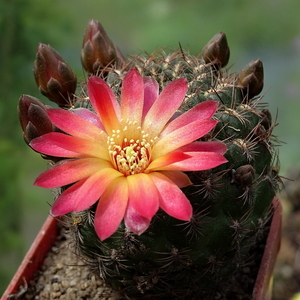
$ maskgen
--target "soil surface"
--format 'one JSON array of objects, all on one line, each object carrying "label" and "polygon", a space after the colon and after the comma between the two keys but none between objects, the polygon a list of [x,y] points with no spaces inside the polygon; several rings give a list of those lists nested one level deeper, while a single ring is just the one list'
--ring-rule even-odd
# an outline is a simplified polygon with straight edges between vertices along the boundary
[{"label": "soil surface", "polygon": [[[10,299],[39,300],[52,300],[56,299],[67,300],[121,300],[125,299],[119,296],[104,282],[91,272],[87,265],[74,254],[74,250],[67,229],[61,228],[59,237],[56,242],[47,255],[41,268],[30,282],[24,284],[15,295],[10,297]],[[253,255],[258,259],[238,271],[228,283],[229,288],[226,296],[215,292],[213,296],[209,295],[209,299],[228,300],[226,299],[245,300],[250,300],[252,291],[265,244],[261,243],[252,249],[251,257]],[[268,228],[265,233],[267,236]]]},{"label": "soil surface", "polygon": [[49,252],[40,271],[37,272],[32,280],[28,284],[28,289],[21,288],[19,292],[15,297],[9,299],[40,300],[52,300],[56,299],[67,300],[116,300],[114,293],[102,280],[93,275],[89,269],[74,253],[71,249],[72,247],[68,240],[68,236],[62,227],[61,233],[56,242]]}]

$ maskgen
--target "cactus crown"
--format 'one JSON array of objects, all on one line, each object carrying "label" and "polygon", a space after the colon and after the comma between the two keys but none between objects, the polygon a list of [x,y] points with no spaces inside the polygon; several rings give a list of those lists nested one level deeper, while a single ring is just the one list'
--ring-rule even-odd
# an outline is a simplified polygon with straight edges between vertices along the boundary
[{"label": "cactus crown", "polygon": [[[218,108],[213,118],[219,122],[210,132],[200,137],[199,141],[213,143],[225,143],[227,150],[224,155],[227,162],[202,171],[192,170],[186,172],[193,185],[184,186],[182,190],[192,205],[193,213],[189,220],[179,220],[160,210],[156,213],[148,227],[141,235],[132,232],[122,222],[114,234],[101,242],[94,228],[95,216],[97,204],[78,212],[69,213],[70,227],[75,243],[76,250],[97,274],[109,282],[122,295],[127,299],[215,299],[216,295],[233,299],[240,288],[246,293],[254,282],[241,282],[244,266],[254,264],[252,255],[256,250],[255,245],[261,241],[266,226],[272,214],[271,202],[280,183],[274,146],[277,142],[271,131],[277,123],[272,121],[270,112],[260,102],[262,97],[258,96],[263,87],[263,66],[261,60],[254,60],[238,73],[230,74],[228,70],[223,70],[229,59],[229,47],[224,33],[217,34],[204,48],[201,54],[194,56],[180,49],[167,55],[163,50],[152,54],[135,56],[125,60],[118,49],[109,39],[101,25],[92,20],[86,32],[81,55],[82,62],[88,73],[103,78],[118,98],[121,93],[122,83],[129,69],[133,67],[144,77],[148,76],[157,80],[160,92],[172,82],[180,78],[187,78],[187,90],[185,98],[177,112],[178,116],[189,111],[201,103],[218,102]],[[38,111],[42,110],[43,124],[51,124],[44,105],[36,105],[37,100],[22,96],[20,100],[20,118],[26,142],[47,132],[59,131],[54,125],[41,128],[32,116],[33,107]],[[75,96],[72,83],[70,93],[61,94],[52,92],[50,99],[65,109],[84,108],[93,108],[85,94]],[[54,160],[52,154],[43,152],[45,158]],[[126,149],[126,155],[130,157],[134,147]],[[43,70],[36,69],[35,74],[39,74]],[[70,80],[70,71],[66,76]],[[43,94],[49,96],[43,89]],[[248,299],[245,294],[243,299]]]}]

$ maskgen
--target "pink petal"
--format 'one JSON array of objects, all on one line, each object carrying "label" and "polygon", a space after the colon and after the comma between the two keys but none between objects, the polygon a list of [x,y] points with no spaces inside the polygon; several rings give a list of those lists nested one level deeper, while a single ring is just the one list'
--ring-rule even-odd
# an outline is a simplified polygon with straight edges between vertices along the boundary
[{"label": "pink petal", "polygon": [[63,192],[56,200],[53,205],[51,211],[54,216],[62,215],[68,213],[72,211],[78,212],[87,209],[91,206],[98,200],[105,190],[110,183],[116,178],[122,176],[122,174],[112,169],[105,168],[93,174],[85,180],[82,180],[74,184]]},{"label": "pink petal", "polygon": [[[57,147],[61,148],[81,154],[81,156],[91,156],[109,160],[108,149],[107,151],[106,143],[104,144],[98,143],[94,141],[86,140],[74,136],[68,135],[58,132],[49,132],[51,133],[44,134],[41,139],[36,138],[32,144],[32,148],[39,152],[45,153],[51,151],[51,149]],[[49,150],[48,146],[52,144]],[[46,141],[46,143],[42,142]]]},{"label": "pink petal", "polygon": [[159,93],[159,86],[156,80],[150,77],[144,77],[144,99],[143,116],[143,120],[145,116],[146,115],[153,104],[158,97]]},{"label": "pink petal", "polygon": [[186,155],[187,153],[190,157],[188,159],[170,164],[167,166],[159,168],[159,170],[170,170],[191,171],[198,171],[210,169],[218,166],[222,164],[227,162],[227,160],[221,154],[214,152],[185,152]]},{"label": "pink petal", "polygon": [[101,121],[97,115],[93,112],[88,109],[82,108],[77,108],[75,109],[71,109],[70,111],[84,119],[100,128],[101,130],[105,130]]},{"label": "pink petal", "polygon": [[83,179],[98,171],[102,168],[107,168],[111,167],[110,163],[106,161],[96,158],[83,158],[81,159],[75,159],[63,160],[58,163],[52,168],[40,174],[34,183],[35,185],[46,188],[52,188],[64,186]]},{"label": "pink petal", "polygon": [[165,155],[159,157],[152,161],[148,167],[147,170],[152,170],[159,169],[173,163],[187,159],[189,156],[186,154],[180,151],[175,151],[177,152],[172,152]]},{"label": "pink petal", "polygon": [[207,120],[200,120],[190,123],[183,127],[181,127],[167,135],[158,140],[154,145],[152,149],[152,154],[153,160],[160,156],[164,155],[177,149],[198,139],[207,133],[214,128],[217,123],[218,122],[214,120],[209,119]]},{"label": "pink petal", "polygon": [[95,110],[101,119],[107,133],[111,134],[112,130],[118,130],[120,126],[119,122],[120,112],[120,107],[112,91],[106,82],[99,78],[95,76],[91,76],[88,81],[87,86],[88,90],[88,94],[91,102]]},{"label": "pink petal", "polygon": [[125,226],[130,230],[135,233],[139,235],[141,234],[148,229],[151,220],[148,219],[137,213],[133,207],[133,206],[130,205],[130,200],[124,218]]},{"label": "pink petal", "polygon": [[138,73],[136,69],[131,69],[126,75],[123,81],[121,95],[121,118],[124,120],[132,120],[136,122],[137,126],[141,126],[141,122],[144,100],[144,85],[142,76]]},{"label": "pink petal", "polygon": [[160,173],[164,175],[170,179],[173,182],[180,188],[186,187],[187,186],[192,185],[192,183],[190,179],[187,174],[184,173],[179,171],[160,171]]},{"label": "pink petal", "polygon": [[82,138],[93,139],[98,139],[103,131],[98,127],[77,115],[69,111],[62,109],[50,108],[52,109],[47,109],[47,113],[52,123],[65,132],[71,135]]},{"label": "pink petal", "polygon": [[101,197],[96,210],[95,219],[94,223],[96,232],[99,237],[102,241],[107,238],[111,236],[117,229],[123,218],[127,207],[128,199],[128,190],[127,181],[125,177],[119,177],[112,182]]},{"label": "pink petal", "polygon": [[59,147],[50,140],[45,139],[43,134],[43,136],[36,138],[31,141],[29,145],[37,152],[52,156],[66,158],[75,158],[80,157],[83,155],[76,152]]},{"label": "pink petal", "polygon": [[170,82],[164,89],[157,99],[150,108],[144,119],[143,129],[148,133],[151,133],[151,137],[157,136],[162,130],[165,125],[173,115],[178,108],[181,104],[186,94],[187,90],[187,81],[184,77]]},{"label": "pink petal", "polygon": [[109,185],[117,178],[123,176],[123,174],[111,168],[106,168],[99,171],[88,178],[85,183],[78,192],[77,197],[76,206],[74,209],[75,212],[82,211],[88,208],[96,202],[104,192]]},{"label": "pink petal", "polygon": [[94,141],[84,139],[56,132],[52,132],[42,136],[41,138],[37,138],[33,140],[30,144],[33,149],[39,152],[50,155],[51,151],[54,150],[54,154],[58,150],[57,147],[74,152],[79,153],[75,156],[89,156],[96,157],[109,160],[108,149],[107,151],[106,142],[103,147],[103,145]]},{"label": "pink petal", "polygon": [[147,174],[142,173],[133,175],[127,177],[129,193],[129,197],[130,203],[136,212],[146,218],[151,220],[151,219],[155,214],[159,208],[159,204],[158,200],[159,196],[155,186],[150,178]]},{"label": "pink petal", "polygon": [[50,212],[54,217],[66,214],[72,211],[75,209],[77,200],[76,195],[81,186],[84,185],[84,184],[86,180],[84,179],[79,181],[71,186],[66,190],[56,199],[51,208],[51,212]]},{"label": "pink petal", "polygon": [[158,172],[154,172],[149,174],[150,175],[160,194],[160,206],[166,213],[175,218],[182,220],[189,221],[192,215],[192,207],[189,201],[184,194],[178,187],[177,185],[172,182],[169,178],[162,174]]},{"label": "pink petal", "polygon": [[177,130],[177,129],[195,121],[205,119],[210,119],[214,114],[218,106],[218,102],[210,100],[200,103],[183,114],[179,116],[170,122],[163,131],[161,135],[161,136],[165,136],[173,131]]},{"label": "pink petal", "polygon": [[179,148],[178,151],[189,152],[215,152],[223,155],[224,154],[225,154],[227,150],[227,146],[223,142],[215,141],[200,142],[202,141],[198,142],[195,142],[191,143]]}]

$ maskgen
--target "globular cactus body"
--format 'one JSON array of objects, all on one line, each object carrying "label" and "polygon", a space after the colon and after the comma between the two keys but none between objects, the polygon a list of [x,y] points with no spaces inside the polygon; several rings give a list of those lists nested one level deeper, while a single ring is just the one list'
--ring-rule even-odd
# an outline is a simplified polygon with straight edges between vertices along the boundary
[{"label": "globular cactus body", "polygon": [[[244,266],[253,264],[252,252],[255,245],[260,242],[265,227],[272,213],[271,203],[278,185],[278,175],[273,166],[275,162],[274,139],[272,135],[273,124],[268,110],[260,104],[259,94],[263,87],[263,69],[261,60],[253,61],[237,74],[229,74],[221,69],[228,63],[229,53],[226,37],[223,33],[219,33],[208,44],[197,58],[182,50],[167,54],[162,51],[146,56],[132,57],[125,62],[120,54],[110,56],[116,63],[109,61],[109,69],[105,69],[100,55],[88,53],[88,63],[94,55],[96,61],[93,67],[100,66],[97,70],[86,70],[103,77],[116,95],[120,95],[122,80],[129,69],[135,67],[143,77],[150,76],[158,82],[160,90],[173,80],[184,77],[188,82],[188,92],[178,112],[179,115],[189,110],[199,103],[213,99],[220,104],[214,117],[218,122],[217,126],[208,134],[201,138],[202,141],[223,141],[227,147],[225,157],[228,162],[210,170],[187,172],[193,184],[182,189],[193,206],[193,215],[190,221],[185,222],[171,217],[161,210],[156,214],[147,230],[140,235],[133,233],[122,223],[111,237],[101,241],[94,230],[95,205],[84,211],[70,214],[68,218],[78,254],[90,265],[92,270],[112,285],[124,299],[213,299],[217,297],[235,299],[235,293],[239,291],[239,275]],[[92,107],[85,97],[72,97],[72,107]],[[247,290],[254,282],[242,283],[243,299],[247,299]],[[116,49],[105,34],[109,49]],[[82,61],[85,62],[85,52],[82,51]],[[65,107],[69,102],[58,105]],[[92,20],[92,26],[97,27]]]},{"label": "globular cactus body", "polygon": [[[228,55],[222,55],[223,61],[206,61],[201,57],[195,57],[180,50],[168,55],[162,52],[145,57],[133,57],[127,64],[136,67],[143,76],[150,76],[156,79],[162,88],[174,79],[184,77],[188,79],[189,89],[186,98],[179,111],[187,111],[200,102],[214,100],[219,102],[219,107],[215,117],[219,122],[215,129],[201,140],[218,140],[226,142],[227,150],[225,156],[229,162],[211,170],[187,173],[194,185],[182,189],[193,205],[194,213],[190,222],[183,222],[170,217],[160,210],[146,232],[139,236],[130,232],[122,225],[111,238],[101,242],[93,230],[93,209],[80,215],[82,221],[77,224],[74,236],[80,252],[84,254],[92,267],[96,270],[118,290],[131,299],[199,299],[202,295],[206,300],[215,292],[225,295],[232,292],[232,284],[230,280],[232,273],[238,273],[239,268],[250,260],[249,251],[259,240],[263,227],[270,217],[271,205],[277,185],[273,167],[275,153],[271,139],[273,127],[269,112],[259,105],[259,97],[255,97],[263,87],[262,61],[253,61],[239,73],[229,75],[218,68],[227,63]],[[119,95],[120,72],[111,72],[106,79]],[[220,33],[213,40],[222,38],[222,51],[230,52],[224,45],[225,34]]]}]

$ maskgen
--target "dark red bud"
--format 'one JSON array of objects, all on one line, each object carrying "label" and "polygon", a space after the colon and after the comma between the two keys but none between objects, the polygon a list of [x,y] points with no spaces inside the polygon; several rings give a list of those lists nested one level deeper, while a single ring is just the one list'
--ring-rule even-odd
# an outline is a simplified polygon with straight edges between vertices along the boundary
[{"label": "dark red bud", "polygon": [[266,109],[263,109],[260,113],[261,119],[261,123],[267,131],[271,126],[272,124],[272,117],[270,111]]},{"label": "dark red bud", "polygon": [[259,138],[259,140],[263,139],[267,136],[267,132],[265,128],[262,124],[258,124],[254,129],[253,132],[253,136]]},{"label": "dark red bud", "polygon": [[25,140],[28,145],[32,139],[40,136],[46,133],[50,132],[55,131],[56,127],[52,124],[46,112],[47,106],[38,99],[34,97],[27,95],[22,95],[19,100],[18,110],[20,123],[23,130],[23,135]]},{"label": "dark red bud", "polygon": [[222,32],[220,32],[214,36],[203,49],[202,52],[202,56],[205,62],[208,63],[213,64],[215,67],[220,68],[226,66],[229,60],[230,52],[229,46],[228,45],[226,35]]},{"label": "dark red bud", "polygon": [[74,94],[76,89],[77,83],[77,78],[75,74],[59,54],[51,47],[47,45],[41,43],[38,48],[35,62],[34,63],[34,74],[36,82],[42,94],[46,96],[50,100],[56,103],[61,107],[71,107],[75,100]]},{"label": "dark red bud", "polygon": [[29,144],[31,140],[40,136],[40,135],[37,128],[30,122],[29,121],[26,127],[24,133],[23,131],[23,136],[26,143]]},{"label": "dark red bud", "polygon": [[38,99],[32,96],[28,95],[21,95],[21,96],[19,99],[18,111],[19,119],[21,126],[23,130],[24,131],[29,121],[28,112],[29,107],[33,104],[41,107],[45,109],[46,109],[46,105],[43,103]]},{"label": "dark red bud", "polygon": [[39,106],[33,104],[29,107],[28,111],[28,115],[30,122],[35,125],[38,130],[39,134],[42,135],[53,131],[53,125],[48,116],[45,110]]},{"label": "dark red bud", "polygon": [[236,182],[239,186],[244,187],[244,188],[249,187],[252,185],[254,178],[255,172],[254,168],[250,165],[243,165],[245,166],[240,166],[240,167],[236,169],[233,175],[234,182]]},{"label": "dark red bud", "polygon": [[81,57],[82,64],[85,70],[90,74],[99,75],[103,72],[106,73],[104,69],[113,65],[120,69],[124,63],[124,59],[121,53],[118,48],[114,45],[107,35],[104,29],[101,24],[97,21],[92,19],[89,23],[85,33],[82,46]]},{"label": "dark red bud", "polygon": [[248,99],[250,99],[257,95],[262,91],[264,84],[264,77],[263,64],[261,60],[253,60],[240,71],[238,75],[238,81],[244,90],[248,95]]}]

